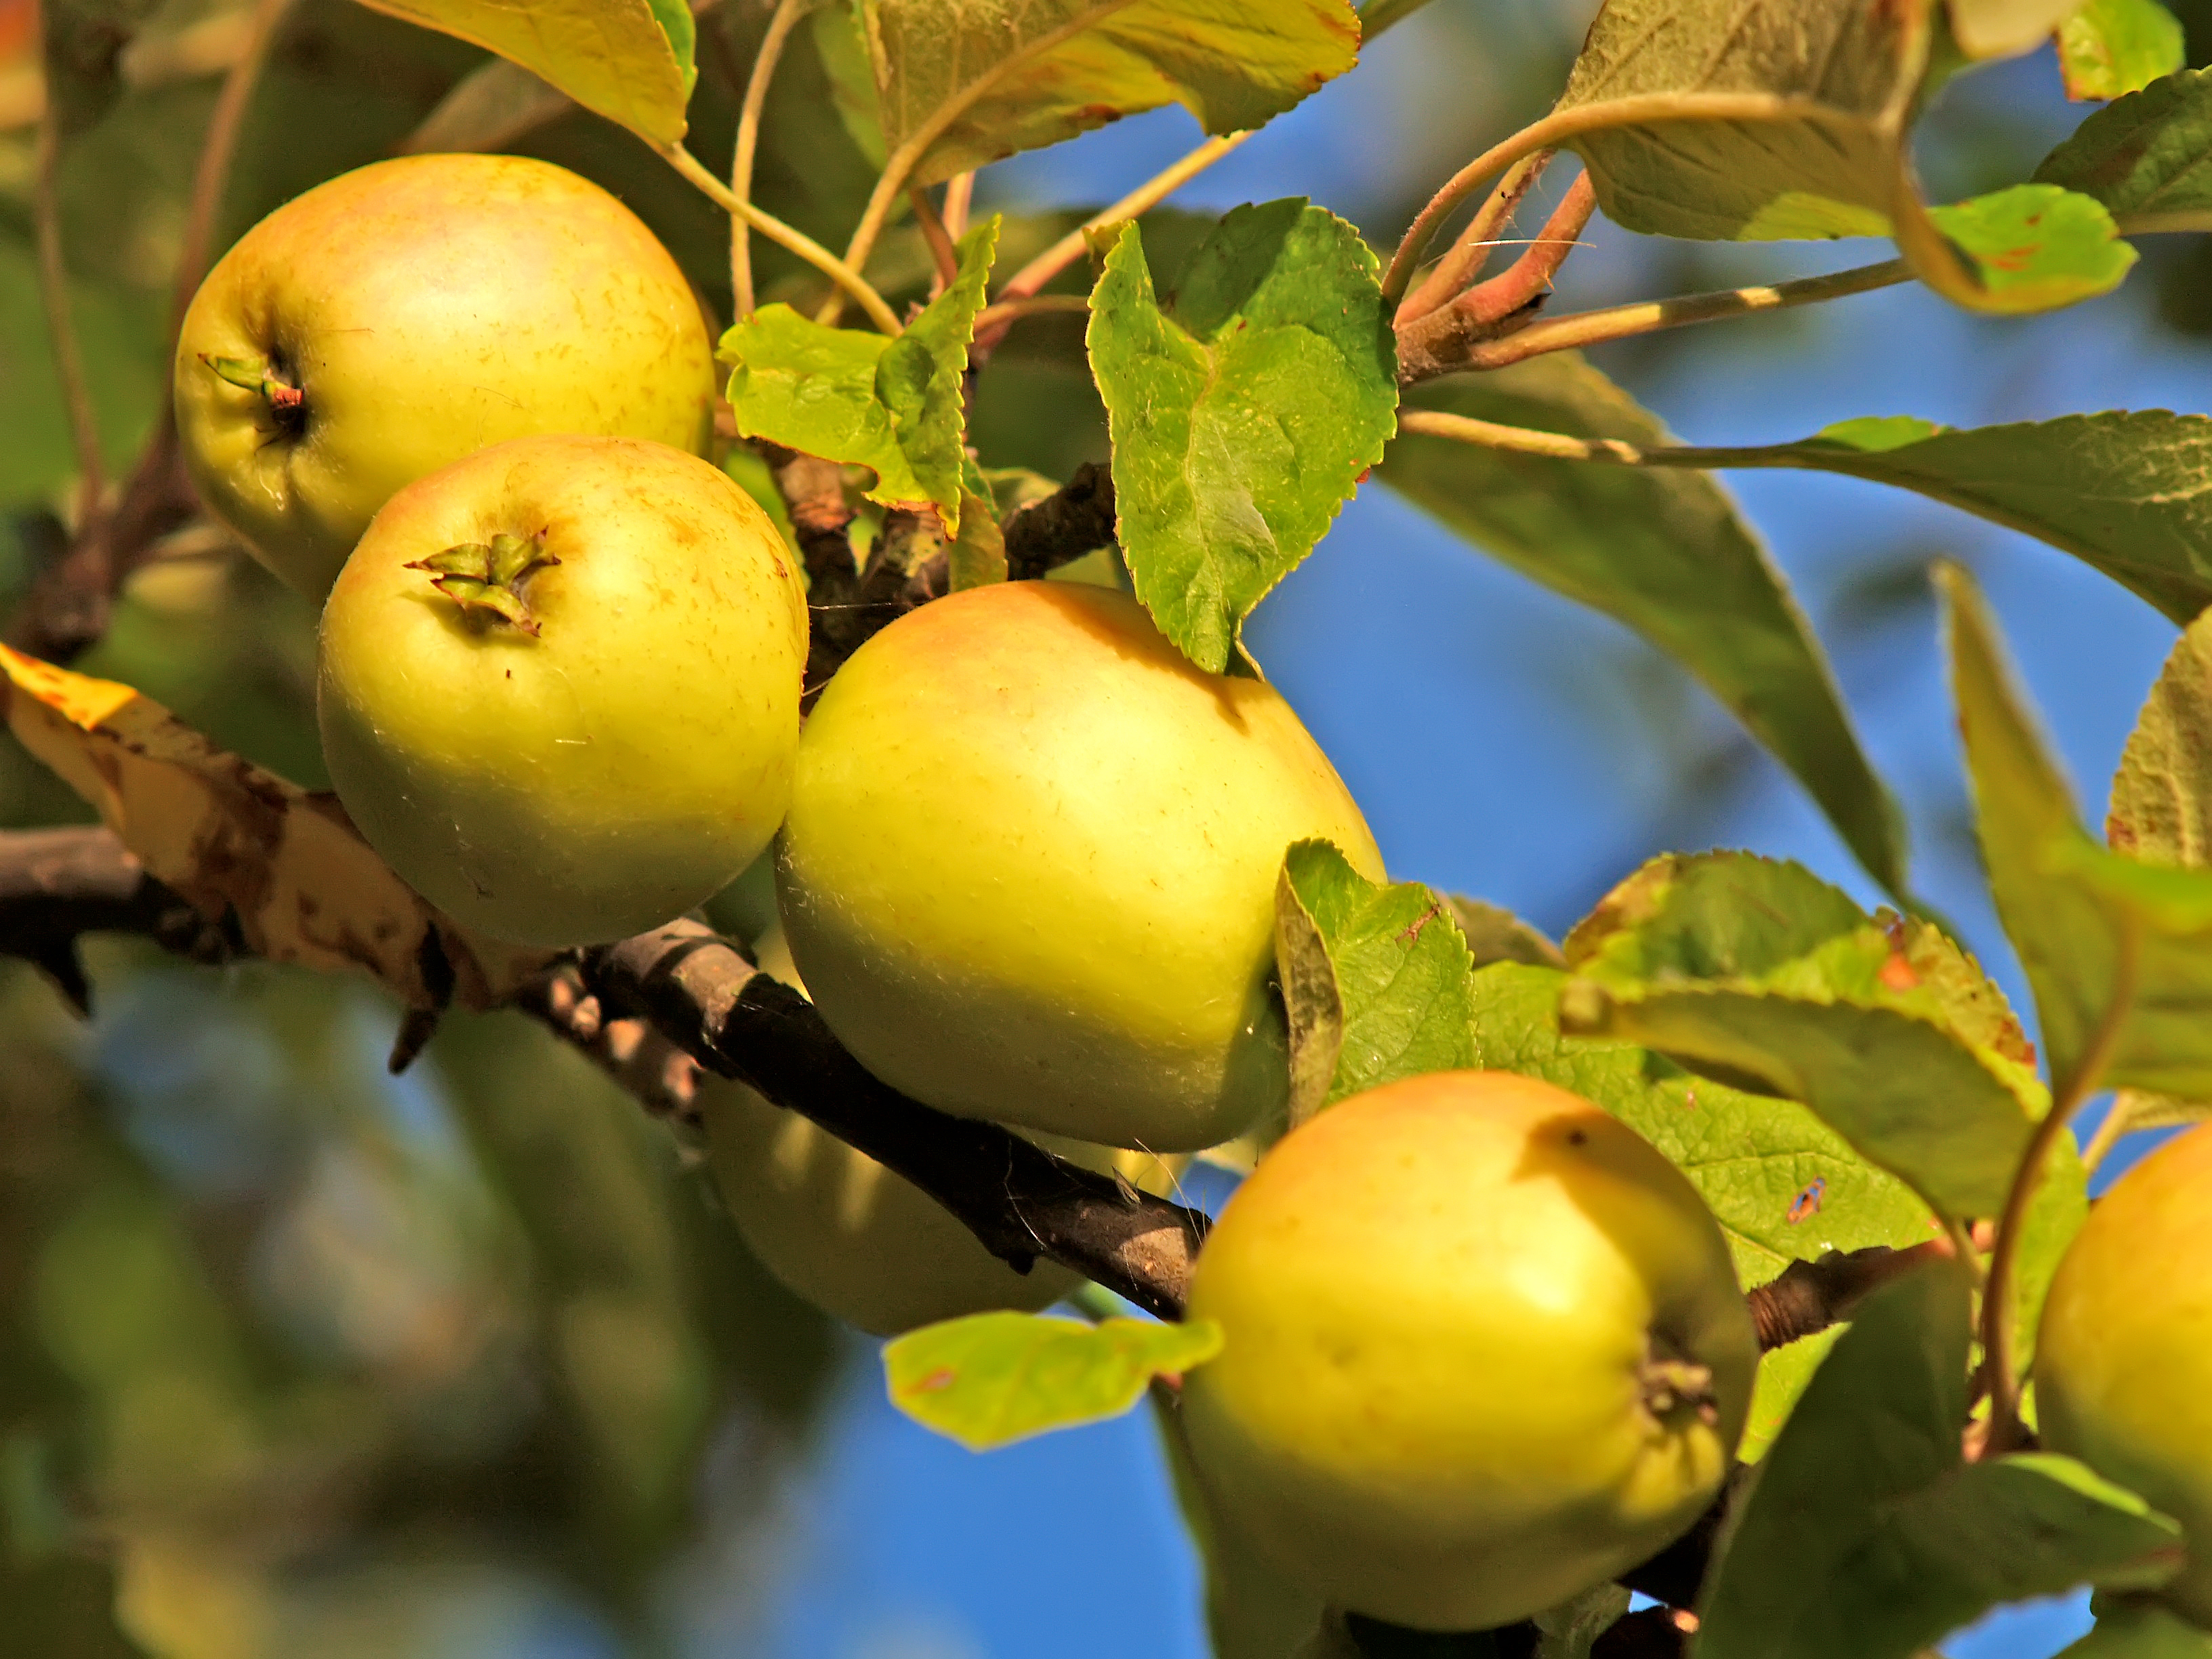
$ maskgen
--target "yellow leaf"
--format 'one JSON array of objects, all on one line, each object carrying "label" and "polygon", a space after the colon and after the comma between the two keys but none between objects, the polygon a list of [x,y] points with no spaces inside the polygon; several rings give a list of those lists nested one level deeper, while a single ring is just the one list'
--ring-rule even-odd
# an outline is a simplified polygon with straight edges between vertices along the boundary
[{"label": "yellow leaf", "polygon": [[411,890],[359,836],[333,795],[313,793],[217,747],[130,686],[73,673],[0,646],[0,713],[18,740],[82,795],[151,873],[213,921],[234,910],[247,947],[267,959],[323,970],[362,969],[415,1007],[438,1006],[449,994],[469,1007],[496,1003],[550,959],[550,954],[469,934]]},{"label": "yellow leaf", "polygon": [[483,46],[535,75],[586,108],[632,130],[659,148],[683,138],[689,93],[688,39],[681,57],[648,0],[362,0],[372,9]]}]

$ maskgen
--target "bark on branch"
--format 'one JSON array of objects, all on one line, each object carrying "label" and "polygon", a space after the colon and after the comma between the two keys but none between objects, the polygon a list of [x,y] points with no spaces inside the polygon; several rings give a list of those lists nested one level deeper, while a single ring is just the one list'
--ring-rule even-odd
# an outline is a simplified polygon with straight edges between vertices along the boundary
[{"label": "bark on branch", "polygon": [[[513,1002],[598,1062],[659,1116],[690,1118],[693,1064],[743,1081],[772,1101],[807,1117],[927,1191],[1001,1256],[1019,1265],[1044,1255],[1167,1317],[1180,1314],[1206,1222],[1200,1213],[1070,1164],[996,1126],[951,1116],[905,1097],[874,1078],[844,1050],[806,1000],[757,970],[736,945],[699,924],[680,921],[586,953],[531,984]],[[88,932],[139,933],[198,960],[227,960],[243,952],[235,927],[210,927],[189,905],[143,872],[109,831],[90,827],[0,833],[0,951],[44,968],[82,1009],[87,992],[75,945]],[[1797,1262],[1747,1297],[1762,1347],[1770,1349],[1828,1328],[1871,1289],[1949,1247],[1937,1241],[1903,1251],[1877,1248]]]},{"label": "bark on branch", "polygon": [[1003,528],[1009,580],[1032,580],[1096,550],[1113,544],[1115,539],[1115,504],[1111,477],[1104,467],[1086,461],[1059,491],[1009,516]]}]

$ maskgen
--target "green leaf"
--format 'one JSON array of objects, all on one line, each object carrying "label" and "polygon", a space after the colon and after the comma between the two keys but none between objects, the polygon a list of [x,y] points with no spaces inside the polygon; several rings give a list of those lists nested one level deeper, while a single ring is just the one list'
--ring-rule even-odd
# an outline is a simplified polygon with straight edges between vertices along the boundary
[{"label": "green leaf", "polygon": [[947,544],[949,589],[957,592],[1008,580],[1008,566],[993,485],[978,465],[963,453],[958,532]]},{"label": "green leaf", "polygon": [[2212,69],[2172,74],[2089,116],[2037,169],[2034,178],[2095,197],[2130,231],[2212,229]]},{"label": "green leaf", "polygon": [[2179,19],[2157,0],[2086,0],[2061,23],[2057,32],[2058,53],[2068,97],[2075,100],[2113,99],[2142,89],[2159,78],[2182,70],[2186,63],[2185,31]]},{"label": "green leaf", "polygon": [[1113,1317],[1096,1324],[1000,1310],[942,1322],[888,1342],[882,1352],[891,1403],[915,1421],[974,1450],[993,1449],[1041,1433],[1118,1416],[1136,1403],[1155,1376],[1180,1375],[1219,1353],[1224,1338],[1217,1322],[1203,1320],[1181,1324]]},{"label": "green leaf", "polygon": [[[1473,981],[1475,1066],[1537,1077],[1589,1099],[1640,1133],[1684,1172],[1720,1224],[1741,1283],[1752,1286],[1776,1279],[1792,1261],[1876,1245],[1902,1248],[1924,1243],[1941,1231],[1924,1202],[1896,1178],[1872,1166],[1802,1105],[1692,1075],[1646,1048],[1619,1039],[1563,1036],[1556,1017],[1565,974],[1553,969],[1501,963],[1478,973]],[[1778,1431],[1832,1339],[1824,1334],[1765,1355],[1741,1456],[1755,1460]]]},{"label": "green leaf", "polygon": [[2212,1659],[2212,1633],[2188,1621],[2152,1600],[2099,1596],[2093,1602],[2098,1620],[2090,1632],[2062,1651],[2057,1659]]},{"label": "green leaf", "polygon": [[1867,915],[1801,867],[1735,854],[1656,860],[1615,891],[1565,942],[1576,975],[1561,995],[1561,1025],[1577,1034],[1612,1035],[1643,1043],[1707,1076],[1804,1103],[1872,1162],[1898,1176],[1948,1217],[1998,1214],[2035,1120],[2047,1103],[1996,988],[1929,924]]},{"label": "green leaf", "polygon": [[1926,435],[1912,438],[1902,417],[1891,417],[1878,432],[1863,422],[1847,422],[1798,442],[1726,452],[1725,466],[1797,467],[1833,472],[1916,491],[2059,547],[2095,567],[2179,623],[2186,623],[2212,602],[2212,417],[2150,410],[2074,415],[2044,422],[1951,430],[1922,423]]},{"label": "green leaf", "polygon": [[1970,58],[1981,59],[2016,55],[2033,50],[2048,38],[2081,0],[1948,0],[1953,38]]},{"label": "green leaf", "polygon": [[1290,1020],[1292,1126],[1340,1099],[1406,1077],[1468,1066],[1474,1055],[1469,996],[1470,955],[1443,898],[1420,884],[1376,884],[1365,880],[1330,842],[1306,840],[1289,848],[1277,889],[1277,958]]},{"label": "green leaf", "polygon": [[1262,596],[1310,552],[1395,428],[1395,348],[1372,253],[1349,223],[1296,198],[1232,210],[1190,258],[1171,297],[1158,297],[1136,227],[1124,226],[1091,295],[1087,348],[1109,415],[1120,539],[1140,599],[1170,639],[1200,666],[1218,673],[1240,654],[1241,623]]},{"label": "green leaf", "polygon": [[1354,64],[1359,23],[1346,0],[1214,0],[1202,6],[1164,0],[1038,0],[1016,7],[996,0],[859,0],[879,98],[882,123],[895,162],[915,185],[932,184],[1020,151],[1050,145],[1139,111],[1179,102],[1212,135],[1258,127]]},{"label": "green leaf", "polygon": [[2083,1582],[2134,1585],[2155,1581],[2179,1564],[2178,1528],[2071,1460],[2035,1453],[1964,1465],[1959,1445],[1966,1415],[1970,1287],[1958,1264],[1939,1261],[1886,1285],[1862,1304],[1764,1462],[1723,1555],[1709,1575],[1700,1607],[1700,1659],[1905,1659],[2001,1602],[2062,1592]]},{"label": "green leaf", "polygon": [[[677,0],[534,0],[526,8],[505,0],[362,0],[372,9],[459,38],[520,65],[586,108],[629,129],[658,148],[679,143],[686,131],[685,110],[695,76],[689,11]],[[664,20],[664,12],[683,12],[681,24]]]},{"label": "green leaf", "polygon": [[2096,198],[2048,184],[2030,183],[1930,210],[1928,216],[1939,232],[1972,258],[1982,278],[1983,297],[1976,309],[2001,315],[2051,310],[2107,292],[2120,283],[2138,257],[2133,246],[2120,240],[2112,216]]},{"label": "green leaf", "polygon": [[1948,606],[1952,672],[1984,858],[1996,907],[2035,994],[2053,1092],[2075,1103],[2097,1085],[2131,1087],[2189,1099],[2212,1099],[2212,872],[2146,864],[2103,849],[2091,840],[2075,817],[2069,789],[2051,758],[2014,684],[1995,625],[1970,577],[1954,566],[1938,572]]},{"label": "green leaf", "polygon": [[728,392],[739,431],[816,457],[869,467],[878,475],[868,498],[889,506],[935,505],[949,534],[958,536],[962,523],[964,416],[961,390],[976,315],[981,308],[1000,223],[996,216],[961,239],[957,278],[894,340],[873,332],[824,327],[782,304],[766,306],[723,335],[720,355],[734,366]]},{"label": "green leaf", "polygon": [[[1782,577],[1723,489],[1705,473],[1603,466],[1493,451],[1438,438],[1407,434],[1392,442],[1376,476],[1486,551],[1549,587],[1613,617],[1686,668],[1801,780],[1863,866],[1894,895],[1905,892],[1906,856],[1902,815],[1859,746],[1827,661]],[[1478,377],[1424,385],[1408,394],[1407,405],[1648,447],[1668,441],[1660,422],[1576,354],[1558,352]]]},{"label": "green leaf", "polygon": [[[1708,240],[1887,234],[1900,185],[1899,144],[1928,48],[1917,8],[1872,6],[1844,0],[1608,0],[1593,26],[1558,106],[1602,119],[1601,108],[1634,100],[1624,119],[1574,137],[1606,215],[1631,230]],[[1731,96],[1735,118],[1721,118],[1713,95]]]}]

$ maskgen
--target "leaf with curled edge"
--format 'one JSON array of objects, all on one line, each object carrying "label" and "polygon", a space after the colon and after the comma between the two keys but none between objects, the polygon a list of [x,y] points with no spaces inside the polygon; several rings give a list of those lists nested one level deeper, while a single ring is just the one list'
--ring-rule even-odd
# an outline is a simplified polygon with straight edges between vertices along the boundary
[{"label": "leaf with curled edge", "polygon": [[1473,1055],[1469,982],[1472,958],[1445,900],[1421,884],[1381,884],[1367,881],[1332,842],[1305,840],[1288,848],[1277,889],[1277,961],[1290,1023],[1292,1127],[1336,1100],[1410,1076],[1467,1067]]},{"label": "leaf with curled edge", "polygon": [[2068,96],[2072,100],[2113,99],[2143,89],[2160,78],[2183,70],[2186,63],[2186,38],[2180,20],[2159,0],[2085,0],[2063,20],[2057,31],[2058,54]]},{"label": "leaf with curled edge", "polygon": [[261,957],[325,971],[364,970],[412,1007],[491,1006],[544,967],[554,955],[469,933],[423,901],[360,838],[333,795],[312,793],[214,744],[130,686],[76,674],[0,647],[0,709],[15,738],[91,805],[146,869],[212,921],[234,912],[247,946]]},{"label": "leaf with curled edge", "polygon": [[1908,136],[1928,71],[1933,37],[1929,6],[1868,0],[1609,0],[1593,25],[1553,116],[1561,141],[1583,155],[1601,209],[1628,229],[1705,240],[1778,240],[1892,235],[1917,277],[1955,303],[1981,313],[2010,313],[2067,304],[2106,291],[2121,279],[2134,257],[2095,202],[2021,198],[2010,191],[1932,211],[1923,203],[1912,177]]},{"label": "leaf with curled edge", "polygon": [[696,74],[693,21],[682,0],[361,0],[371,9],[466,40],[519,65],[583,106],[632,131],[657,148],[677,144],[688,130],[685,112]]},{"label": "leaf with curled edge", "polygon": [[1352,67],[1357,58],[1360,25],[1345,0],[863,0],[860,8],[878,88],[878,113],[895,170],[919,185],[937,182],[1018,152],[1058,143],[1128,114],[1179,102],[1212,135],[1258,127]]},{"label": "leaf with curled edge", "polygon": [[2000,1212],[2018,1159],[2049,1100],[2027,1058],[2027,1042],[1985,975],[1929,926],[1891,916],[1871,917],[1800,866],[1738,853],[1656,859],[1623,884],[1565,941],[1575,976],[1561,990],[1561,1024],[1571,1033],[1626,1037],[1717,1080],[1802,1102],[1870,1160],[1913,1186],[1939,1213],[1956,1218]]}]

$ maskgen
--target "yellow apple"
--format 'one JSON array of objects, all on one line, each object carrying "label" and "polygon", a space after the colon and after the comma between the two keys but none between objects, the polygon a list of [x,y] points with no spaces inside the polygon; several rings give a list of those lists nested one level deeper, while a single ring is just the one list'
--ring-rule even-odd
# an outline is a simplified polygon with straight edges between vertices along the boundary
[{"label": "yellow apple", "polygon": [[550,163],[510,155],[431,155],[377,162],[320,185],[263,219],[214,266],[187,309],[173,368],[175,406],[184,461],[207,507],[282,577],[319,601],[376,511],[399,487],[491,444],[535,434],[614,434],[647,439],[702,453],[710,438],[714,373],[707,324],[681,270],[642,222],[601,187]]},{"label": "yellow apple", "polygon": [[883,1080],[943,1110],[1120,1146],[1190,1152],[1231,1139],[1283,1103],[1288,1089],[1283,1020],[1271,985],[1274,891],[1285,848],[1303,837],[1333,840],[1363,873],[1379,879],[1382,863],[1357,805],[1286,702],[1263,681],[1208,675],[1176,652],[1133,599],[1095,587],[1028,581],[971,589],[915,610],[876,635],[838,671],[808,721],[778,860],[779,906],[795,957],[831,1030]]},{"label": "yellow apple", "polygon": [[808,630],[805,597],[785,543],[759,506],[711,464],[670,447],[618,437],[535,437],[495,446],[402,489],[378,514],[331,591],[321,619],[318,711],[325,759],[339,798],[369,843],[417,890],[466,926],[520,943],[558,945],[611,939],[654,926],[708,899],[763,850],[785,812],[794,763]]},{"label": "yellow apple", "polygon": [[1224,1352],[1187,1378],[1181,1407],[1191,1461],[1211,1504],[1287,1576],[1338,1607],[1424,1630],[1469,1630],[1503,1625],[1559,1602],[1650,1557],[1689,1527],[1717,1492],[1748,1412],[1759,1351],[1720,1229],[1685,1177],[1636,1133],[1590,1103],[1552,1085],[1501,1073],[1449,1073],[1411,1079],[1340,1102],[1289,1133],[1231,1198],[1197,1260],[1188,1314],[1222,1324]]},{"label": "yellow apple", "polygon": [[[800,1115],[771,1103],[743,1085],[704,1073],[697,1100],[708,1139],[710,1170],[732,1218],[754,1255],[787,1287],[823,1310],[872,1334],[891,1335],[943,1319],[997,1309],[1039,1310],[1077,1288],[1079,1275],[1042,1258],[1024,1275],[990,1253],[964,1225],[915,1186]],[[1094,1170],[1119,1171],[1139,1187],[1161,1194],[1171,1189],[1177,1166],[1150,1157],[1038,1135],[1052,1152]],[[772,932],[756,948],[763,969],[796,987],[799,983],[779,933]]]},{"label": "yellow apple", "polygon": [[2203,1125],[2159,1147],[2103,1195],[2067,1252],[2051,1284],[2039,1327],[2034,1370],[2039,1432],[2049,1449],[2075,1456],[2182,1523],[2189,1558],[2181,1573],[2160,1592],[2166,1602],[2199,1625],[2212,1629],[2212,1231],[2207,1231],[2207,1206],[2212,1203],[2212,1125]]}]

